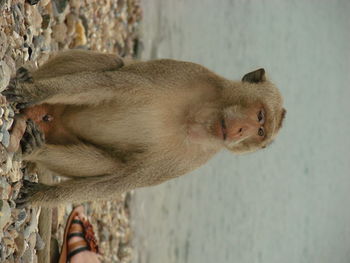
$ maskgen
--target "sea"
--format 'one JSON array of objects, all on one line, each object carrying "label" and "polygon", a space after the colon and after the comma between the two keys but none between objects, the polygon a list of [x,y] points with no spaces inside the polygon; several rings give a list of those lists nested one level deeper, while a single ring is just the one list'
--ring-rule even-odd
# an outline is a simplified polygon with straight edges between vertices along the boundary
[{"label": "sea", "polygon": [[274,143],[266,149],[252,154],[237,155],[224,151],[215,156],[210,162],[190,174],[155,187],[136,190],[132,206],[135,257],[133,263],[346,263],[350,261],[350,0],[174,0],[143,0],[144,19],[142,23],[143,59],[170,58],[199,63],[225,77],[238,80],[247,72],[263,67],[272,81],[279,87],[284,97],[287,114],[283,128]]}]

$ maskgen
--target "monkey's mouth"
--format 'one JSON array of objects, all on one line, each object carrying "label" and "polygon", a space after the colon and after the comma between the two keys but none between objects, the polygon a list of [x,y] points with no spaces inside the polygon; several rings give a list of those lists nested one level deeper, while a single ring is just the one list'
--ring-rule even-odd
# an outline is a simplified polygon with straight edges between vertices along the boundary
[{"label": "monkey's mouth", "polygon": [[223,118],[221,121],[221,128],[222,132],[223,140],[226,140],[227,136],[227,131],[225,121]]}]

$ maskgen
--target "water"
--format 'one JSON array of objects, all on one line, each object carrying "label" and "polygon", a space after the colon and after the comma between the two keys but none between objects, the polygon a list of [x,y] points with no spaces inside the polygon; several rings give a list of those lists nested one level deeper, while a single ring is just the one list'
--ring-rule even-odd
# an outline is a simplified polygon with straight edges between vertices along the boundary
[{"label": "water", "polygon": [[284,127],[275,143],[265,150],[251,155],[235,156],[227,152],[220,153],[208,164],[189,175],[152,188],[137,190],[133,212],[137,250],[140,254],[134,261],[141,263],[223,262],[254,263],[350,263],[350,84],[350,1],[306,1],[190,0],[144,0],[144,35],[145,47],[144,58],[173,58],[197,62],[228,78],[239,79],[245,73],[262,66],[266,69],[272,79],[280,88],[285,98],[285,105],[288,112]]}]

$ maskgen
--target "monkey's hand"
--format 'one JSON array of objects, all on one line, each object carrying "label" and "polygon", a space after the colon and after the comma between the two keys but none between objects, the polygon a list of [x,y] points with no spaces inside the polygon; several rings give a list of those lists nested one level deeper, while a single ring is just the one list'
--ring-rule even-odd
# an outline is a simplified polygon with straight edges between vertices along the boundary
[{"label": "monkey's hand", "polygon": [[39,183],[29,182],[31,181],[23,180],[23,185],[19,192],[18,197],[15,202],[16,202],[16,208],[22,208],[30,205],[33,198],[36,199],[41,199],[37,197],[39,196],[41,192],[43,192],[51,187],[51,186]]},{"label": "monkey's hand", "polygon": [[27,122],[27,124],[25,132],[20,142],[21,147],[22,151],[22,155],[24,156],[28,155],[32,153],[37,149],[41,147],[45,142],[44,134],[39,128],[34,121],[33,121],[29,119]]},{"label": "monkey's hand", "polygon": [[29,71],[23,67],[20,67],[17,71],[15,77],[10,80],[10,82],[5,91],[2,92],[3,95],[6,96],[7,101],[12,102],[18,102],[17,107],[21,109],[22,109],[34,104],[35,103],[31,102],[29,98],[31,97],[29,93],[25,87],[25,84],[32,84],[33,80],[31,75]]}]

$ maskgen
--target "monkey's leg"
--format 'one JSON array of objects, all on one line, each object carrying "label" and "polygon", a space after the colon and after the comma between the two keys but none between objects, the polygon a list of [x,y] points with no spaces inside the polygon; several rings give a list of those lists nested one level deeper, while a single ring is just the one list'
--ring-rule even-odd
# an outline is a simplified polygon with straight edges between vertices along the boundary
[{"label": "monkey's leg", "polygon": [[35,162],[60,175],[72,177],[88,177],[100,174],[107,174],[124,168],[125,164],[115,157],[111,157],[108,153],[95,147],[81,143],[76,145],[59,145],[45,144],[30,155],[23,158],[26,160]]},{"label": "monkey's leg", "polygon": [[75,49],[77,50],[71,50],[58,53],[57,55],[50,59],[37,70],[32,72],[33,78],[37,80],[40,79],[55,78],[55,77],[68,75],[86,71],[91,72],[98,72],[116,70],[124,66],[124,60],[116,54],[109,54],[97,52],[81,50]]},{"label": "monkey's leg", "polygon": [[124,192],[134,188],[134,185],[130,183],[131,179],[125,175],[105,175],[68,180],[55,185],[49,185],[33,183],[26,181],[20,192],[19,197],[16,201],[18,207],[23,207],[27,205],[38,205],[51,206],[66,202],[81,202],[90,200],[109,199],[115,194]]}]

